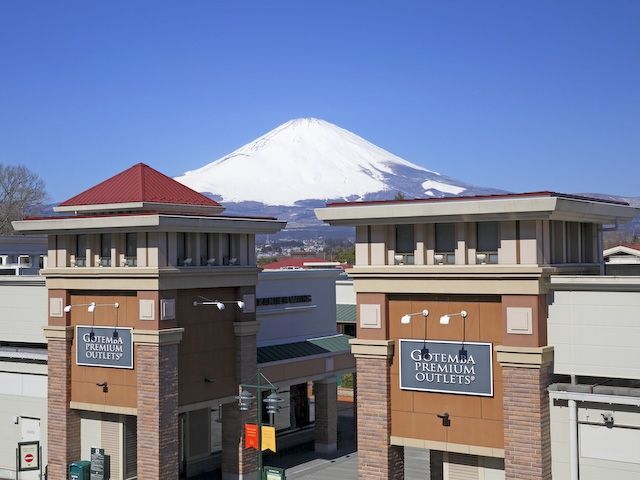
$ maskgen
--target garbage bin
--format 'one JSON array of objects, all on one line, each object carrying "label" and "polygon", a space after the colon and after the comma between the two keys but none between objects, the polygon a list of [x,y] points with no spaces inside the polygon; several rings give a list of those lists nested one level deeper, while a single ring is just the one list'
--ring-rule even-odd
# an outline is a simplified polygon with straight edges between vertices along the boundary
[{"label": "garbage bin", "polygon": [[91,461],[79,461],[73,463],[69,465],[68,470],[68,480],[90,480],[90,473]]}]

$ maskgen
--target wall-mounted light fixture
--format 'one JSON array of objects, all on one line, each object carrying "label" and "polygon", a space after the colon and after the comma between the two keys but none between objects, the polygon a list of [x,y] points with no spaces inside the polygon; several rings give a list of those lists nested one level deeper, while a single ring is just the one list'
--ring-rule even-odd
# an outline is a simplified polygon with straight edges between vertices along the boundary
[{"label": "wall-mounted light fixture", "polygon": [[101,383],[96,383],[96,386],[102,387],[103,389],[103,393],[108,393],[108,384],[106,381]]},{"label": "wall-mounted light fixture", "polygon": [[406,314],[401,317],[401,323],[404,324],[409,324],[411,321],[411,317],[413,316],[422,315],[426,318],[429,314],[428,310],[423,310],[423,311],[415,313]]},{"label": "wall-mounted light fixture", "polygon": [[466,361],[468,357],[468,352],[465,350],[464,345],[466,338],[466,321],[467,313],[464,309],[459,313],[448,314],[441,316],[440,320],[440,324],[445,325],[449,325],[451,317],[456,316],[461,316],[463,319],[463,337],[461,349],[459,351],[459,359],[462,361]]},{"label": "wall-mounted light fixture", "polygon": [[603,421],[606,427],[609,428],[613,428],[614,422],[614,418],[613,413],[602,413]]},{"label": "wall-mounted light fixture", "polygon": [[450,418],[449,413],[446,412],[442,414],[437,414],[437,417],[441,419],[442,419],[442,425],[446,427],[449,427],[450,425]]},{"label": "wall-mounted light fixture", "polygon": [[429,311],[425,309],[423,311],[415,313],[406,314],[401,317],[401,324],[410,324],[412,316],[420,315],[424,315],[424,334],[423,347],[421,350],[421,355],[423,359],[429,355],[429,350],[426,346],[428,321],[427,320],[429,313]]},{"label": "wall-mounted light fixture", "polygon": [[199,305],[214,305],[220,310],[225,310],[225,304],[236,304],[239,308],[243,309],[245,307],[245,303],[241,300],[227,301],[214,300],[206,299],[205,297],[199,296],[203,301],[199,301],[195,300],[193,303],[194,308]]},{"label": "wall-mounted light fixture", "polygon": [[204,383],[211,383],[215,382],[215,379],[213,378],[205,377],[204,379]]},{"label": "wall-mounted light fixture", "polygon": [[215,264],[216,258],[212,258],[214,257],[207,259],[207,265],[209,266],[213,266]]},{"label": "wall-mounted light fixture", "polygon": [[117,330],[118,326],[118,315],[119,303],[117,302],[110,304],[98,304],[95,302],[91,302],[90,304],[86,304],[66,305],[63,310],[68,313],[75,307],[81,307],[85,306],[88,307],[87,311],[92,314],[92,327],[89,336],[90,340],[93,341],[95,337],[95,334],[93,329],[95,325],[94,313],[97,307],[114,307],[116,310],[116,326],[114,329],[113,336],[114,340],[118,338],[118,334]]}]

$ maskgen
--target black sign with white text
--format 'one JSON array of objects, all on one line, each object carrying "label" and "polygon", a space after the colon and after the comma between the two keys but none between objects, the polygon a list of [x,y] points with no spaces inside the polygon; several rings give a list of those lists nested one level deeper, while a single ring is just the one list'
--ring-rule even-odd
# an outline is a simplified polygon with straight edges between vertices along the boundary
[{"label": "black sign with white text", "polygon": [[400,389],[407,390],[485,396],[493,396],[493,377],[492,344],[488,343],[472,342],[430,341],[400,339]]},{"label": "black sign with white text", "polygon": [[132,328],[101,327],[83,326],[78,325],[76,328],[76,361],[77,365],[133,369],[133,351]]}]

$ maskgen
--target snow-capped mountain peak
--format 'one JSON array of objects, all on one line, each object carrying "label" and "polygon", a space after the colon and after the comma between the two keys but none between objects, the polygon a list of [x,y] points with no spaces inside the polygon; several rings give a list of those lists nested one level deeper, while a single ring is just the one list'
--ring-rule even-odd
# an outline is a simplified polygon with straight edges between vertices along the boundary
[{"label": "snow-capped mountain peak", "polygon": [[323,120],[312,118],[302,118],[289,121],[224,157],[196,170],[188,171],[175,179],[199,192],[211,194],[224,203],[235,203],[249,201],[272,205],[291,206],[304,200],[355,200],[381,198],[393,198],[396,193],[401,192],[407,197],[446,196],[460,194],[472,186],[413,164],[387,151],[344,129]]}]

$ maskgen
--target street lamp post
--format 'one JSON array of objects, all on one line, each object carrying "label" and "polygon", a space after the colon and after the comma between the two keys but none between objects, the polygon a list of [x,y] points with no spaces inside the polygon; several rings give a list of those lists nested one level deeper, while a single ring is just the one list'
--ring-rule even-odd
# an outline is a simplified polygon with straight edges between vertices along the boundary
[{"label": "street lamp post", "polygon": [[263,466],[262,443],[262,391],[269,391],[273,392],[263,401],[267,402],[267,412],[274,415],[280,408],[276,405],[284,400],[276,394],[277,388],[264,377],[268,383],[264,386],[262,383],[263,376],[259,368],[257,371],[257,381],[255,385],[249,384],[240,384],[241,393],[235,397],[238,401],[238,406],[241,411],[248,411],[251,407],[251,401],[256,398],[246,389],[251,388],[257,390],[257,429],[258,451],[258,480],[263,480]]}]

